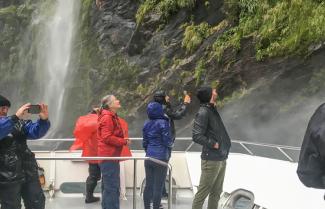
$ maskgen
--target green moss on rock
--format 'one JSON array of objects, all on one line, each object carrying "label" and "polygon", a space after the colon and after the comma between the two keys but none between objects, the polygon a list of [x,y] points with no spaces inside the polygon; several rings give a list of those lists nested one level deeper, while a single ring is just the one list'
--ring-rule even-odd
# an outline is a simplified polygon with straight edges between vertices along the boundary
[{"label": "green moss on rock", "polygon": [[146,15],[147,15],[152,12],[159,14],[161,16],[160,20],[163,22],[167,22],[170,17],[181,9],[184,8],[192,8],[195,6],[196,0],[145,0],[140,6],[136,14],[136,19],[137,25],[141,25]]},{"label": "green moss on rock", "polygon": [[[282,0],[263,0],[259,1],[255,0],[229,0],[225,2],[228,18],[236,24],[238,21],[238,24],[222,35],[214,44],[214,54],[219,61],[226,48],[232,47],[239,51],[240,47],[240,39],[247,37],[253,37],[256,48],[256,59],[261,60],[268,57],[286,56],[295,55],[308,55],[312,50],[308,49],[314,44],[319,44],[325,41],[325,2],[312,0],[294,0],[290,1]],[[238,18],[237,21],[234,15]]]}]

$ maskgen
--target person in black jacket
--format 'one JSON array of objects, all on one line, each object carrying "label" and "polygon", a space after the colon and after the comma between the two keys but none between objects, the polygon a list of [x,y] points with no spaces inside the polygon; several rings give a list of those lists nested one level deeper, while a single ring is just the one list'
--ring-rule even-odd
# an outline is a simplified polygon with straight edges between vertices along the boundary
[{"label": "person in black jacket", "polygon": [[207,86],[203,86],[198,89],[197,96],[200,101],[200,108],[195,118],[192,136],[195,143],[202,145],[201,162],[201,174],[199,186],[192,205],[192,209],[201,209],[206,198],[209,194],[208,209],[217,209],[221,193],[223,189],[223,183],[225,174],[226,164],[231,144],[230,138],[215,105],[217,96],[216,89]]},{"label": "person in black jacket", "polygon": [[37,139],[45,135],[50,126],[50,123],[48,119],[48,110],[46,105],[42,104],[40,105],[41,111],[39,115],[40,119],[36,122],[32,122],[31,120],[24,120],[22,119],[30,107],[29,103],[21,106],[15,114],[11,116],[6,116],[11,105],[9,100],[0,95],[0,199],[1,209],[21,209],[21,198],[23,198],[24,204],[26,209],[45,209],[45,197],[39,181],[37,163],[34,155],[28,147],[26,142],[27,138],[32,139]]},{"label": "person in black jacket", "polygon": [[[153,97],[154,101],[159,103],[162,104],[164,113],[168,117],[171,130],[171,136],[173,141],[175,141],[176,135],[174,120],[178,120],[182,119],[185,115],[187,110],[188,105],[190,104],[191,100],[190,95],[186,94],[185,93],[184,102],[182,103],[178,106],[176,108],[171,106],[170,99],[169,97],[164,90],[159,90],[155,92]],[[164,183],[162,197],[167,198],[168,194],[166,190],[165,184]]]},{"label": "person in black jacket", "polygon": [[315,188],[321,189],[325,189],[325,104],[320,105],[311,118],[308,125],[303,141],[300,153],[297,171],[298,176],[300,180],[305,186]]},{"label": "person in black jacket", "polygon": [[168,95],[167,95],[165,91],[161,90],[159,90],[154,93],[154,101],[159,103],[163,105],[163,109],[165,114],[166,114],[169,119],[171,129],[172,139],[175,140],[176,134],[174,122],[174,120],[178,120],[182,119],[185,115],[187,110],[188,104],[190,104],[191,100],[190,96],[186,94],[184,98],[184,102],[182,103],[178,106],[176,108],[171,106],[170,100]]}]

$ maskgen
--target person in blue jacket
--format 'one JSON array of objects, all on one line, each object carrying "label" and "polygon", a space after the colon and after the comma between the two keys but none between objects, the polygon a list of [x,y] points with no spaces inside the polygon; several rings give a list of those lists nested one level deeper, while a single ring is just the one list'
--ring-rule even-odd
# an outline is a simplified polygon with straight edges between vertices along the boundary
[{"label": "person in blue jacket", "polygon": [[39,115],[39,119],[35,122],[28,120],[23,120],[30,106],[29,102],[18,109],[15,115],[7,116],[9,109],[11,105],[8,99],[0,95],[0,199],[1,209],[21,209],[21,198],[23,198],[24,204],[26,209],[45,209],[45,197],[39,181],[37,163],[34,155],[28,147],[27,144],[27,139],[38,139],[45,135],[51,125],[48,119],[48,110],[47,105],[40,104],[41,111]]},{"label": "person in blue jacket", "polygon": [[[168,118],[164,114],[163,108],[161,104],[157,102],[152,102],[148,104],[147,110],[148,118],[150,119],[145,122],[143,130],[143,147],[145,150],[147,158],[148,157],[154,158],[165,162],[169,161],[173,144],[173,140],[171,135],[171,131]],[[152,199],[153,205],[153,209],[159,209],[161,201],[163,186],[166,178],[167,172],[167,167],[147,160],[144,163],[145,168],[146,182],[143,198],[144,198],[144,205],[145,209],[150,209],[150,203]]]}]

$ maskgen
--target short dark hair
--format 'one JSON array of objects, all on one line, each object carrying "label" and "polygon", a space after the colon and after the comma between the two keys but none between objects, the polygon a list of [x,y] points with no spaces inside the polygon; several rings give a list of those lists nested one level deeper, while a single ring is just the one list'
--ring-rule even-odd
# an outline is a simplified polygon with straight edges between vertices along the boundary
[{"label": "short dark hair", "polygon": [[10,107],[11,105],[11,104],[9,100],[5,97],[1,95],[0,96],[0,107],[5,107],[3,106]]},{"label": "short dark hair", "polygon": [[199,99],[200,103],[209,103],[211,99],[212,95],[212,88],[210,86],[204,85],[200,87],[197,91],[197,98]]}]

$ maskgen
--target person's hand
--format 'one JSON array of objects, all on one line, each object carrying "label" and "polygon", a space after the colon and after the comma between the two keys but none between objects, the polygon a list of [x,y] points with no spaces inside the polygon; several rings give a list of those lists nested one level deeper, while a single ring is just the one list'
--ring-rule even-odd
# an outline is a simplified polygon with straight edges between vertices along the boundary
[{"label": "person's hand", "polygon": [[219,149],[219,143],[215,143],[214,147],[212,148],[216,149]]},{"label": "person's hand", "polygon": [[125,145],[129,146],[131,144],[131,140],[129,138],[125,138],[127,142],[127,144]]},{"label": "person's hand", "polygon": [[93,108],[93,112],[94,111],[97,113],[95,114],[99,114],[100,110],[100,108]]},{"label": "person's hand", "polygon": [[18,109],[16,113],[16,116],[20,119],[21,119],[25,116],[23,115],[26,115],[27,111],[29,108],[31,104],[30,103],[26,103],[28,104],[25,104]]},{"label": "person's hand", "polygon": [[45,120],[49,119],[48,118],[48,106],[42,103],[40,105],[41,111],[39,115],[40,119]]},{"label": "person's hand", "polygon": [[170,98],[167,94],[165,97],[166,104],[167,103],[171,102],[170,101]]},{"label": "person's hand", "polygon": [[184,99],[184,103],[188,103],[187,104],[191,103],[191,97],[189,95],[185,95]]}]

